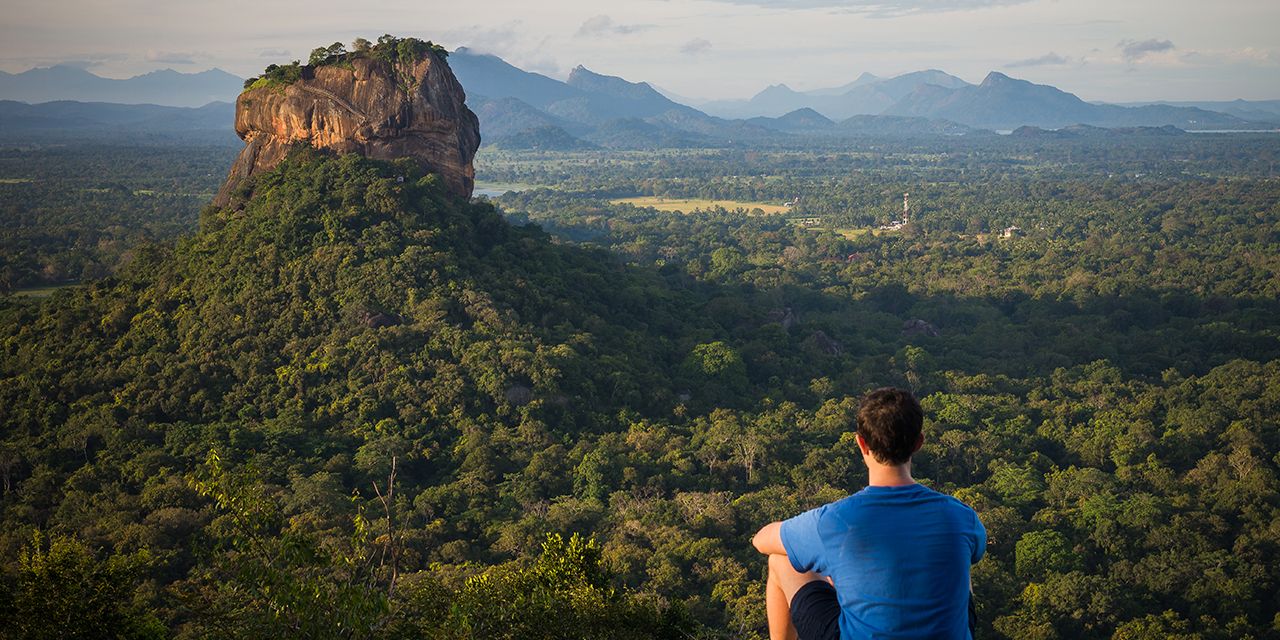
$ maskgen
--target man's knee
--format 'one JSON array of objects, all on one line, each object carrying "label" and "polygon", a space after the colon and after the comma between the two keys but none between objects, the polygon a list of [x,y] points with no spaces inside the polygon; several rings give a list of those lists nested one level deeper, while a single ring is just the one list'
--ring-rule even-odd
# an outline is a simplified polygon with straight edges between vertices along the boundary
[{"label": "man's knee", "polygon": [[812,572],[800,572],[793,567],[788,556],[775,554],[771,554],[768,558],[768,568],[770,577],[781,589],[789,602],[799,589],[809,582],[825,580],[820,574]]},{"label": "man's knee", "polygon": [[788,556],[775,554],[770,554],[767,561],[769,573],[777,577],[788,574],[798,574],[792,565]]}]

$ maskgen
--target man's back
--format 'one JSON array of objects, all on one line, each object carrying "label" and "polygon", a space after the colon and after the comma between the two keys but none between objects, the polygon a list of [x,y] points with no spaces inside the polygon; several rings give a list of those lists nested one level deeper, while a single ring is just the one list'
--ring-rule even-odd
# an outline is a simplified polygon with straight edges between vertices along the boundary
[{"label": "man's back", "polygon": [[968,638],[969,566],[981,558],[986,542],[986,532],[974,511],[959,501],[917,484],[900,486],[871,486],[849,497],[802,514],[782,523],[781,539],[793,567],[800,572],[815,571],[833,579],[840,605],[842,638]]}]

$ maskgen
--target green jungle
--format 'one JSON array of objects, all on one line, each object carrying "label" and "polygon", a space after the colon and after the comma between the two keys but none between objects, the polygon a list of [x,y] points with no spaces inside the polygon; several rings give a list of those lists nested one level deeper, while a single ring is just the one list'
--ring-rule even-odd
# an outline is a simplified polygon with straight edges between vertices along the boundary
[{"label": "green jungle", "polygon": [[[974,506],[989,532],[988,554],[973,570],[980,638],[1280,638],[1280,181],[1274,171],[1280,136],[1268,134],[1129,135],[1070,140],[1007,136],[899,140],[872,137],[804,146],[549,152],[483,148],[475,160],[480,181],[528,186],[522,191],[462,201],[410,162],[381,162],[302,149],[254,183],[240,208],[207,206],[239,145],[199,142],[0,145],[0,638],[764,638],[764,563],[748,540],[761,525],[858,491],[867,478],[852,432],[859,395],[881,385],[912,388],[925,407],[925,445],[914,461],[917,480]],[[712,208],[686,214],[611,202],[643,196],[796,204],[783,214]],[[908,224],[886,229],[902,214],[902,193],[911,194]]]}]

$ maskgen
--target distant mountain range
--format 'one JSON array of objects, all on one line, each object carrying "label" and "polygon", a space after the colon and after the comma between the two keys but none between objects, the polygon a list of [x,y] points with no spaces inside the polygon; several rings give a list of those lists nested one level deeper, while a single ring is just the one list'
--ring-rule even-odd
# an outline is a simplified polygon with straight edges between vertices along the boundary
[{"label": "distant mountain range", "polygon": [[167,69],[125,79],[103,78],[78,67],[54,66],[45,68],[35,68],[18,74],[0,73],[0,99],[34,103],[70,100],[84,102],[100,102],[126,104],[150,104],[183,107],[199,107],[214,102],[233,102],[243,87],[243,79],[219,69],[187,74]]},{"label": "distant mountain range", "polygon": [[810,108],[834,120],[843,120],[856,115],[880,115],[923,83],[951,89],[969,86],[964,80],[937,70],[926,70],[885,79],[865,72],[853,82],[840,87],[803,92],[797,92],[782,84],[770,86],[747,101],[715,101],[700,106],[709,113],[724,117],[778,116],[803,108]]},{"label": "distant mountain range", "polygon": [[[691,107],[672,101],[646,83],[629,82],[621,78],[599,74],[580,66],[572,70],[565,82],[520,69],[493,55],[476,53],[466,48],[459,48],[448,57],[450,66],[467,92],[468,104],[480,118],[482,139],[488,144],[510,147],[526,147],[532,140],[543,146],[558,141],[562,147],[599,146],[614,148],[680,147],[725,144],[728,140],[768,136],[769,130],[711,116]],[[536,137],[525,134],[533,130],[540,132]]]},{"label": "distant mountain range", "polygon": [[7,140],[33,140],[68,139],[81,140],[123,139],[142,144],[164,140],[178,140],[220,144],[240,143],[232,128],[235,111],[234,105],[226,102],[215,102],[199,107],[175,107],[146,104],[137,105],[93,102],[57,101],[34,104],[0,99],[0,138]]},{"label": "distant mountain range", "polygon": [[[1149,103],[1122,105],[1089,103],[1068,92],[993,72],[977,86],[934,68],[884,79],[866,72],[841,86],[800,92],[781,84],[770,86],[748,100],[704,102],[700,109],[684,104],[644,82],[634,82],[576,67],[564,81],[520,69],[495,56],[458,48],[447,60],[467,92],[468,104],[479,116],[484,143],[501,147],[551,149],[693,147],[738,145],[788,139],[893,136],[973,135],[984,130],[1010,130],[1032,126],[1025,133],[1082,125],[1111,128],[1174,127],[1184,130],[1280,128],[1280,101]],[[217,69],[191,74],[163,70],[123,80],[103,78],[76,67],[57,66],[13,74],[0,72],[0,101],[0,115],[0,133],[149,131],[165,134],[232,129],[235,99],[244,84],[240,78]],[[141,105],[125,110],[121,104]]]},{"label": "distant mountain range", "polygon": [[992,71],[981,84],[947,88],[927,83],[917,85],[912,91],[886,110],[883,114],[945,119],[976,127],[995,129],[1014,129],[1020,126],[1031,126],[1055,128],[1083,124],[1105,127],[1158,127],[1168,125],[1191,130],[1272,128],[1275,124],[1264,124],[1221,113],[1193,107],[1177,107],[1165,105],[1150,105],[1135,107],[1088,103],[1074,95],[1048,85],[1040,85]]},{"label": "distant mountain range", "polygon": [[565,82],[517,68],[495,56],[460,49],[450,57],[450,63],[480,113],[482,135],[488,143],[511,146],[511,136],[537,128],[543,136],[521,136],[524,141],[580,140],[582,144],[606,146],[683,146],[717,144],[785,134],[828,137],[882,135],[966,135],[978,130],[1012,130],[1025,126],[1053,129],[1078,125],[1112,128],[1175,127],[1185,130],[1268,129],[1280,127],[1280,101],[1254,102],[1118,105],[1087,103],[1071,93],[993,72],[978,86],[933,68],[886,79],[867,73],[842,86],[803,92],[794,91],[783,84],[770,86],[749,100],[702,103],[699,110],[676,101],[648,84],[599,74],[578,66]]},{"label": "distant mountain range", "polygon": [[[517,68],[495,56],[460,48],[449,56],[450,65],[468,93],[468,104],[479,115],[484,143],[510,148],[540,148],[596,146],[615,148],[718,146],[801,134],[828,137],[868,135],[955,135],[968,132],[971,128],[948,122],[935,122],[927,118],[858,116],[855,122],[837,122],[807,106],[790,108],[781,97],[769,111],[777,117],[725,118],[674,101],[649,84],[596,73],[581,66],[573,69],[565,82]],[[888,104],[927,79],[953,84],[964,82],[935,70],[883,81],[868,74],[851,84],[850,89],[868,101],[879,100]],[[865,90],[863,86],[877,85],[875,90]]]},{"label": "distant mountain range", "polygon": [[1249,101],[1238,99],[1231,101],[1189,101],[1181,102],[1173,101],[1134,103],[1121,104],[1120,106],[1140,107],[1158,105],[1177,107],[1191,107],[1228,114],[1242,119],[1263,122],[1280,122],[1280,100]]}]

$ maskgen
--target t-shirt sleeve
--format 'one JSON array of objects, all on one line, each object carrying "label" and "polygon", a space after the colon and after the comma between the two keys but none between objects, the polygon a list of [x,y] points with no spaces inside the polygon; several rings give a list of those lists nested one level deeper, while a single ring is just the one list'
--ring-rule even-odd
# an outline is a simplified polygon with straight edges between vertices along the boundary
[{"label": "t-shirt sleeve", "polygon": [[984,555],[987,544],[987,533],[985,528],[975,511],[973,516],[975,539],[975,546],[973,552],[971,563],[978,563]]},{"label": "t-shirt sleeve", "polygon": [[780,537],[793,568],[800,572],[821,571],[820,562],[823,546],[819,530],[820,518],[827,507],[823,506],[800,514],[781,523]]}]

